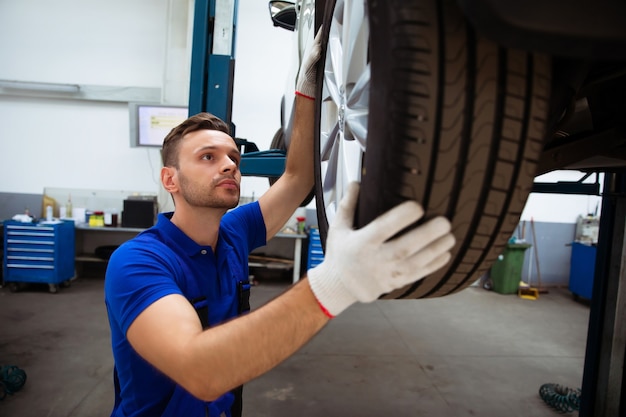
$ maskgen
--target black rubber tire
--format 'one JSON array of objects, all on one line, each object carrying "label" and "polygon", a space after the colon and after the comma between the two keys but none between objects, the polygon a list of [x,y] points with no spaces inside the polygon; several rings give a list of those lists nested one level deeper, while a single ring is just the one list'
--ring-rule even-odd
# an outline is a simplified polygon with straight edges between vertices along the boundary
[{"label": "black rubber tire", "polygon": [[[503,48],[477,35],[466,21],[454,1],[420,0],[368,1],[370,38],[369,48],[371,73],[367,147],[364,158],[356,226],[361,227],[402,201],[413,198],[424,206],[427,218],[444,215],[451,220],[457,241],[452,260],[446,268],[413,284],[380,297],[386,299],[424,298],[444,296],[462,290],[476,281],[489,269],[515,230],[532,185],[545,136],[551,73],[549,57]],[[317,203],[321,240],[325,243],[328,227]],[[326,34],[336,1],[328,0],[324,23]],[[323,196],[318,186],[317,195]]]}]

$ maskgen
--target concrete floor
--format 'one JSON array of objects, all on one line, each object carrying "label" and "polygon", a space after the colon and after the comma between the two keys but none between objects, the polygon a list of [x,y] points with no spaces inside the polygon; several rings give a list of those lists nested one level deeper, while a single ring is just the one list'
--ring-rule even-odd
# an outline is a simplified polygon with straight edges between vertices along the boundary
[{"label": "concrete floor", "polygon": [[[294,356],[269,373],[247,384],[244,393],[244,417],[307,417],[311,416],[342,417],[419,416],[450,417],[477,416],[538,417],[559,415],[537,395],[542,383],[553,382],[573,388],[581,387],[589,307],[573,299],[566,289],[553,289],[534,301],[472,287],[456,295],[432,300],[379,301],[368,305],[356,305],[334,320],[314,339]],[[36,287],[12,294],[7,287],[0,289],[0,365],[16,365],[26,371],[28,378],[23,389],[0,402],[0,417],[75,417],[108,416],[113,402],[112,369],[108,327],[103,300],[103,281],[101,277],[79,278],[57,294],[49,294],[46,287]],[[253,308],[287,289],[288,281],[262,281],[252,289]]]}]

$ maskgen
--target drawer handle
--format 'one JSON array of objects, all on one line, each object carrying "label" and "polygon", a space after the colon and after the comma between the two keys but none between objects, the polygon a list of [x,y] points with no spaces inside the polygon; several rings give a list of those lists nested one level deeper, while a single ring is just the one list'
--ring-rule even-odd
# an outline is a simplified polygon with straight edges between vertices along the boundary
[{"label": "drawer handle", "polygon": [[54,241],[41,241],[23,240],[7,239],[7,244],[26,244],[47,245],[54,245]]},{"label": "drawer handle", "polygon": [[17,230],[25,230],[44,231],[54,231],[54,227],[40,226],[23,226],[11,225],[7,225],[7,230],[12,230],[10,229]]},{"label": "drawer handle", "polygon": [[7,247],[7,252],[21,252],[40,253],[54,253],[54,249],[49,249],[29,248],[21,248],[9,247],[8,249]]},{"label": "drawer handle", "polygon": [[7,260],[11,260],[40,261],[54,261],[54,257],[44,257],[24,256],[20,256],[10,255],[12,256],[7,256]]},{"label": "drawer handle", "polygon": [[47,233],[27,232],[13,232],[9,231],[8,230],[7,235],[12,236],[22,236],[43,237],[54,237],[54,233]]},{"label": "drawer handle", "polygon": [[54,269],[54,266],[50,265],[38,265],[18,264],[11,264],[7,263],[7,267],[9,268],[24,269]]}]

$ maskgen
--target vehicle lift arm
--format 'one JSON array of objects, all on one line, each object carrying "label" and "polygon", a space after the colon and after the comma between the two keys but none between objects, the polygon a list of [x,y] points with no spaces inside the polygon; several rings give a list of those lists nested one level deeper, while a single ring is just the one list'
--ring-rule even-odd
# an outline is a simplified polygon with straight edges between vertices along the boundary
[{"label": "vehicle lift arm", "polygon": [[[236,28],[238,0],[198,0],[195,2],[189,100],[189,115],[205,112],[211,113],[223,120],[230,126],[232,136],[235,137],[235,126],[232,122],[232,102],[234,81]],[[244,139],[235,138],[236,142],[242,153],[240,170],[243,176],[278,177],[284,172],[285,162],[285,151],[279,150],[259,151],[255,144]]]}]

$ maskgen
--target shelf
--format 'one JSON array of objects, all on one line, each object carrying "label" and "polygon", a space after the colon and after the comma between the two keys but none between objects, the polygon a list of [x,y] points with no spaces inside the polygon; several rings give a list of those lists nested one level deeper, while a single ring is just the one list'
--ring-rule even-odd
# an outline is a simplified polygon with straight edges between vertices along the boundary
[{"label": "shelf", "polygon": [[139,233],[147,229],[144,228],[122,227],[108,227],[94,226],[90,226],[87,224],[83,223],[81,224],[76,224],[75,227],[76,229],[85,231],[108,232],[128,232]]},{"label": "shelf", "polygon": [[75,261],[78,262],[108,262],[107,260],[96,256],[94,254],[84,253],[83,254],[79,254],[75,256]]}]

